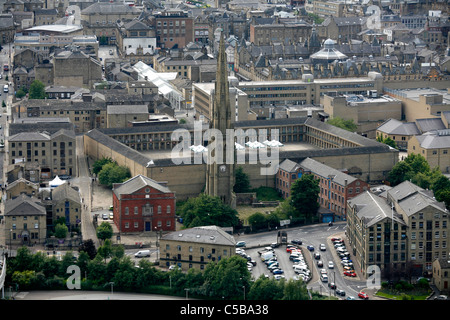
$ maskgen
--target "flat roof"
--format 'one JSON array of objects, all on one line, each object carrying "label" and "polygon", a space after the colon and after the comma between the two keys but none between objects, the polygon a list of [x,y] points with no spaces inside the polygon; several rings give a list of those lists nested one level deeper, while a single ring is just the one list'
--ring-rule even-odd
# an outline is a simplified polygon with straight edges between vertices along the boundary
[{"label": "flat roof", "polygon": [[36,26],[26,29],[26,31],[35,31],[39,32],[40,31],[49,32],[70,33],[78,31],[83,29],[84,28],[80,25],[62,25],[64,24],[57,25],[53,24],[55,25],[44,25]]},{"label": "flat roof", "polygon": [[[318,147],[306,142],[297,142],[295,143],[284,143],[284,146],[278,148],[280,152],[299,151],[316,150],[322,150]],[[162,150],[139,151],[142,155],[152,160],[172,159],[172,149]],[[246,147],[247,153],[256,153],[259,151],[256,149],[250,149]],[[183,158],[181,153],[174,157],[178,159]],[[191,150],[191,156],[194,156],[194,152]]]},{"label": "flat roof", "polygon": [[447,90],[441,90],[433,88],[416,88],[412,89],[398,89],[394,92],[403,94],[406,98],[416,101],[419,101],[419,97],[422,95],[438,95],[438,94],[443,96],[443,104],[450,104],[450,95]]},{"label": "flat roof", "polygon": [[288,80],[266,81],[249,81],[239,82],[239,87],[252,86],[267,86],[280,85],[294,84],[298,85],[303,84],[311,84],[316,83],[320,84],[339,83],[367,82],[373,82],[374,79],[367,77],[352,77],[354,78],[348,77],[350,78],[341,78],[319,79],[313,79],[313,82],[307,82],[301,79],[293,80]]}]

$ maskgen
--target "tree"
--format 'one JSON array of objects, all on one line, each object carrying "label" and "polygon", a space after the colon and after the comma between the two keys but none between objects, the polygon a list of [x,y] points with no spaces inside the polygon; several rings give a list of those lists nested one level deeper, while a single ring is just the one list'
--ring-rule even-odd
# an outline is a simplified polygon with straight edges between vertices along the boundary
[{"label": "tree", "polygon": [[218,263],[210,262],[207,266],[204,273],[204,277],[205,281],[203,287],[205,294],[212,297],[222,297],[225,299],[229,299],[233,297],[243,297],[245,289],[248,293],[251,277],[250,273],[247,269],[247,261],[243,258],[239,256],[232,256],[232,257],[220,260]]},{"label": "tree", "polygon": [[92,239],[86,239],[88,240],[84,240],[82,244],[80,246],[78,250],[80,253],[85,252],[91,260],[94,259],[97,253],[94,243]]},{"label": "tree", "polygon": [[440,202],[444,202],[446,206],[447,209],[450,210],[450,189],[444,189],[437,191],[435,194],[436,200]]},{"label": "tree", "polygon": [[292,185],[290,194],[291,200],[291,204],[296,210],[296,216],[302,216],[309,217],[313,218],[319,208],[319,204],[317,200],[320,189],[318,180],[316,180],[312,174],[304,174],[301,178],[296,180]]},{"label": "tree", "polygon": [[267,278],[262,274],[251,286],[248,295],[248,300],[280,300],[283,296],[283,290],[285,282],[283,281],[278,281],[273,278]]},{"label": "tree", "polygon": [[399,149],[398,148],[395,141],[389,137],[387,137],[383,139],[382,136],[378,136],[376,140],[379,142],[386,144],[392,147],[393,148]]},{"label": "tree", "polygon": [[248,219],[249,224],[256,230],[261,229],[267,227],[265,215],[259,212],[255,212],[257,213],[252,214]]},{"label": "tree", "polygon": [[34,80],[31,84],[30,86],[29,95],[29,99],[44,99],[46,96],[45,90],[45,86],[42,82],[38,80]]},{"label": "tree", "polygon": [[417,174],[428,175],[433,174],[436,178],[437,174],[434,169],[432,173],[430,170],[430,167],[426,159],[421,155],[412,153],[407,156],[403,161],[400,161],[396,164],[394,166],[388,175],[388,180],[392,186],[397,185],[404,181],[409,180],[414,180],[415,177],[415,183],[422,183],[423,187],[427,188],[431,185],[431,180],[427,177],[422,176]]},{"label": "tree", "polygon": [[102,222],[97,228],[96,233],[97,231],[97,237],[102,240],[104,240],[111,239],[111,238],[113,234],[113,230],[111,224],[107,222]]},{"label": "tree", "polygon": [[357,125],[355,124],[353,119],[347,120],[345,120],[339,117],[334,117],[333,119],[329,119],[327,122],[327,123],[343,129],[351,132],[355,132],[357,129]]},{"label": "tree", "polygon": [[100,183],[107,186],[111,189],[114,183],[120,183],[130,178],[131,174],[130,170],[126,167],[117,165],[114,161],[113,163],[108,163],[103,166],[101,171],[99,172],[98,177]]},{"label": "tree", "polygon": [[393,166],[392,170],[389,172],[388,177],[388,181],[390,182],[391,186],[395,186],[406,180],[410,177],[412,177],[411,172],[412,174],[412,169],[410,165],[404,161],[399,162]]},{"label": "tree", "polygon": [[305,283],[301,280],[295,281],[291,279],[285,284],[284,289],[284,293],[283,300],[309,300],[309,296],[307,288]]},{"label": "tree", "polygon": [[200,226],[212,225],[216,225],[220,227],[224,227],[237,226],[239,222],[238,217],[238,212],[222,202],[219,197],[214,197],[204,194],[202,194],[195,198],[189,198],[182,206],[179,211],[180,216],[184,219],[183,223],[188,228]]},{"label": "tree", "polygon": [[94,162],[93,167],[93,172],[94,174],[98,174],[102,169],[105,164],[111,163],[115,162],[109,157],[103,157],[103,158],[98,160]]},{"label": "tree", "polygon": [[241,166],[240,166],[236,168],[235,173],[235,184],[233,188],[233,191],[237,193],[244,193],[249,192],[251,188],[250,185],[250,180],[248,174],[246,174]]},{"label": "tree", "polygon": [[[112,257],[112,253],[113,251],[111,241],[108,239],[106,239],[101,247],[98,248],[97,255],[98,256],[104,259],[106,263],[106,259]],[[117,259],[119,258],[114,258]]]},{"label": "tree", "polygon": [[407,164],[409,164],[414,174],[416,174],[420,172],[424,173],[430,171],[430,167],[425,157],[419,154],[416,154],[412,153],[407,156],[404,160]]},{"label": "tree", "polygon": [[57,224],[55,227],[55,237],[61,239],[62,239],[66,238],[68,231],[68,227],[64,224]]}]

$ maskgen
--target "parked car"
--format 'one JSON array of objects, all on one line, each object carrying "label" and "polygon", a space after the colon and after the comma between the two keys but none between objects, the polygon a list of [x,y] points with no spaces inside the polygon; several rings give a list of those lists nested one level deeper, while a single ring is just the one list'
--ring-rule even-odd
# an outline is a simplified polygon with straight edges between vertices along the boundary
[{"label": "parked car", "polygon": [[273,272],[274,275],[282,274],[285,272],[281,269],[275,269]]},{"label": "parked car", "polygon": [[344,272],[344,276],[355,277],[357,276],[355,272],[345,271]]},{"label": "parked car", "polygon": [[104,220],[108,220],[109,216],[107,213],[103,213],[102,215],[102,219]]},{"label": "parked car", "polygon": [[351,296],[347,296],[346,300],[356,300],[355,297]]},{"label": "parked car", "polygon": [[246,245],[245,241],[239,241],[236,243],[236,247],[245,247]]},{"label": "parked car", "polygon": [[340,296],[345,296],[345,291],[341,289],[337,289],[336,288],[335,293]]},{"label": "parked car", "polygon": [[294,251],[296,249],[296,247],[292,245],[288,245],[286,248],[286,252],[291,253],[293,249]]},{"label": "parked car", "polygon": [[369,299],[369,297],[366,293],[362,292],[359,292],[358,295],[359,298],[367,300]]},{"label": "parked car", "polygon": [[294,239],[290,242],[293,244],[302,245],[302,241],[298,239]]}]

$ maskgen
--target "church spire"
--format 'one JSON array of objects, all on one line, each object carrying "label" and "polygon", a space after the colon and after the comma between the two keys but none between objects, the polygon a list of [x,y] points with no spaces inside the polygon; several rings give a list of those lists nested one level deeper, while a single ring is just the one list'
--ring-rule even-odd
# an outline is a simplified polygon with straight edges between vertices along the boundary
[{"label": "church spire", "polygon": [[[225,203],[235,208],[235,195],[233,191],[234,183],[234,162],[227,158],[227,153],[231,152],[234,159],[234,139],[229,141],[227,135],[233,127],[232,115],[229,94],[228,72],[224,36],[222,32],[220,39],[217,61],[217,66],[215,87],[211,118],[211,127],[215,133],[220,132],[222,137],[209,137],[208,152],[208,160],[206,172],[206,193],[212,196],[218,196]],[[226,144],[231,142],[231,146]]]},{"label": "church spire", "polygon": [[226,129],[232,129],[232,116],[229,97],[229,90],[227,60],[225,49],[225,44],[223,32],[221,35],[217,60],[217,66],[215,88],[215,92],[213,108],[212,123],[212,128],[220,130],[224,134],[226,133]]}]

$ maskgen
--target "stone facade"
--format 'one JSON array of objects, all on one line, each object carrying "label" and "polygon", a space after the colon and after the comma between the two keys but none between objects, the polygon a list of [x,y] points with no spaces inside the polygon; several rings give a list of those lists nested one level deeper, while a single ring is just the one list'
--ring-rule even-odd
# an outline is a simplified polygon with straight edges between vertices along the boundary
[{"label": "stone facade", "polygon": [[383,271],[391,273],[398,272],[406,273],[412,276],[421,276],[432,273],[432,264],[435,259],[447,259],[449,254],[448,233],[449,216],[443,205],[435,200],[431,191],[422,189],[408,181],[406,181],[379,195],[366,192],[348,202],[348,219],[347,236],[358,264],[364,276],[368,276],[369,266],[376,265]]},{"label": "stone facade", "polygon": [[222,259],[229,258],[235,254],[235,241],[233,237],[225,232],[221,228],[214,226],[203,226],[174,232],[164,235],[160,240],[160,260],[162,264],[167,267],[174,265],[185,271],[192,268],[200,270],[204,270],[207,264],[211,262],[218,262]]},{"label": "stone facade", "polygon": [[41,179],[50,179],[58,175],[75,175],[77,166],[76,157],[76,141],[74,132],[62,129],[57,132],[52,134],[45,132],[24,132],[13,135],[8,140],[10,156],[10,164],[23,161],[30,162],[38,162],[41,166]]}]

